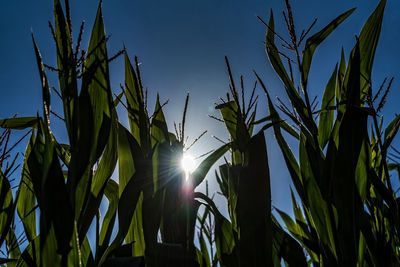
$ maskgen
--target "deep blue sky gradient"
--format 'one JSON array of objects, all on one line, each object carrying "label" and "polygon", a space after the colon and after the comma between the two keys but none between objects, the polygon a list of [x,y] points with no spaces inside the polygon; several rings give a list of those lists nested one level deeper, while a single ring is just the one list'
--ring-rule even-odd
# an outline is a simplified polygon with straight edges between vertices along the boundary
[{"label": "deep blue sky gradient", "polygon": [[[189,106],[186,132],[193,140],[204,130],[209,130],[208,135],[196,144],[191,151],[196,157],[220,145],[211,135],[227,140],[228,136],[222,124],[207,117],[207,115],[220,115],[214,109],[214,103],[228,91],[228,78],[223,56],[228,55],[236,80],[243,73],[246,87],[250,90],[255,80],[252,70],[256,70],[264,80],[272,96],[276,95],[287,101],[281,83],[271,68],[264,50],[265,26],[258,21],[255,15],[260,15],[267,22],[270,8],[274,10],[276,31],[287,37],[283,16],[284,2],[279,0],[211,0],[193,1],[175,0],[166,1],[158,0],[139,1],[117,0],[104,0],[103,11],[106,31],[111,37],[108,45],[110,57],[125,46],[130,56],[139,55],[144,85],[149,88],[149,104],[152,111],[156,93],[160,93],[161,101],[171,100],[164,110],[172,132],[172,122],[181,120],[186,91],[190,92],[191,98]],[[20,116],[31,116],[41,112],[41,87],[30,34],[33,32],[45,62],[50,65],[56,65],[54,45],[47,22],[53,20],[52,1],[15,0],[2,2],[0,13],[0,31],[1,35],[0,50],[0,118],[7,118],[18,112]],[[338,1],[292,1],[295,22],[298,32],[310,25],[314,18],[319,18],[311,33],[315,33],[338,15],[353,7],[358,8],[316,51],[312,65],[309,84],[311,97],[318,95],[320,101],[322,91],[339,57],[343,45],[347,57],[362,26],[379,1],[375,0]],[[373,76],[373,87],[377,88],[385,76],[398,76],[400,55],[400,1],[389,0],[386,8],[381,38],[377,51]],[[271,174],[273,205],[290,213],[291,205],[289,195],[290,179],[279,149],[276,144],[271,130],[266,132]],[[98,0],[77,1],[71,0],[74,40],[76,40],[81,20],[86,20],[83,47],[87,47],[89,35],[97,9]],[[398,111],[399,86],[396,78],[383,113],[388,123]],[[123,82],[123,57],[111,63],[111,83],[114,93],[120,93],[119,84]],[[258,119],[268,114],[264,94],[259,90]],[[57,138],[65,141],[66,135],[57,118],[52,117]],[[52,106],[56,112],[61,113],[60,101],[54,96]],[[49,73],[51,85],[58,87],[55,75]],[[126,113],[121,109],[120,120],[127,123]],[[214,185],[213,173],[209,177]],[[296,152],[295,142],[290,142]],[[25,145],[18,148],[22,153]]]}]

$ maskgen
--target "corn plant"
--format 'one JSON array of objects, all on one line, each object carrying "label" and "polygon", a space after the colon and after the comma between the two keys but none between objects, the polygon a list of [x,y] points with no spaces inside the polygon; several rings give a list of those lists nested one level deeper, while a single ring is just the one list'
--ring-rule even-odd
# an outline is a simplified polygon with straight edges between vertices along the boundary
[{"label": "corn plant", "polygon": [[[105,194],[110,200],[109,210],[114,208],[113,201],[118,185],[110,179],[117,161],[117,118],[111,93],[108,66],[110,60],[107,55],[106,40],[100,4],[97,13],[87,51],[79,49],[83,30],[82,24],[75,52],[72,41],[72,25],[69,12],[69,2],[65,2],[67,12],[65,17],[60,1],[54,0],[54,26],[50,25],[56,46],[57,60],[57,67],[51,67],[44,64],[34,38],[32,37],[43,93],[43,116],[7,119],[1,121],[1,127],[12,129],[33,128],[32,134],[26,150],[19,187],[17,193],[19,197],[16,204],[29,244],[18,258],[18,265],[50,266],[59,265],[64,266],[71,265],[80,266],[95,263],[88,241],[87,232],[99,209],[100,203]],[[56,141],[50,126],[50,115],[54,114],[50,106],[50,88],[46,73],[46,67],[58,73],[59,91],[53,88],[63,103],[64,117],[57,115],[64,122],[68,135],[69,144],[61,144]],[[110,238],[113,224],[108,224],[114,220],[103,220],[100,233],[96,241],[97,247],[107,246]],[[39,232],[36,232],[36,211],[40,211]],[[102,253],[102,249],[97,249],[96,254]],[[78,94],[78,84],[82,85]]]},{"label": "corn plant", "polygon": [[[126,255],[133,256],[145,256],[146,262],[149,266],[157,266],[167,260],[163,255],[163,251],[168,249],[158,242],[158,232],[160,231],[162,244],[176,244],[180,249],[171,252],[165,257],[181,259],[188,262],[193,262],[195,258],[194,235],[198,205],[193,196],[194,189],[204,180],[206,174],[215,161],[227,151],[228,146],[223,146],[212,153],[200,163],[199,167],[191,175],[191,179],[186,181],[185,174],[180,167],[180,163],[185,147],[185,123],[189,97],[187,96],[182,120],[175,134],[168,131],[167,125],[162,109],[165,104],[161,105],[158,95],[153,113],[150,117],[147,107],[147,92],[143,87],[137,58],[135,58],[135,69],[132,65],[127,53],[125,53],[125,85],[123,89],[126,100],[126,108],[129,120],[130,131],[119,125],[118,140],[119,175],[121,199],[119,204],[122,205],[124,191],[129,197],[129,202],[125,208],[118,209],[119,221],[119,229],[117,237],[107,250],[111,250],[121,245],[124,240],[126,244],[131,244],[131,252]],[[131,203],[136,203],[136,207]]]},{"label": "corn plant", "polygon": [[[202,257],[206,267],[217,262],[222,266],[265,266],[280,265],[281,257],[300,266],[305,264],[305,257],[299,244],[281,228],[271,213],[271,198],[270,177],[266,144],[264,135],[264,131],[273,125],[273,122],[266,125],[253,135],[254,125],[262,123],[266,120],[255,121],[257,102],[255,95],[256,83],[253,89],[249,102],[246,108],[245,99],[243,77],[241,77],[241,96],[236,88],[229,63],[226,57],[227,68],[230,80],[230,93],[222,104],[215,107],[221,111],[222,119],[230,135],[230,149],[231,159],[219,167],[219,175],[216,171],[216,177],[222,194],[228,202],[229,220],[223,217],[209,198],[204,195],[198,195],[199,199],[204,200],[207,206],[206,215],[210,211],[214,216],[216,251],[216,256],[212,255],[208,261]],[[205,218],[203,217],[200,221],[203,230],[207,236],[209,231],[204,228]],[[202,251],[206,250],[202,244]]]},{"label": "corn plant", "polygon": [[[310,101],[307,84],[313,54],[320,43],[344,20],[352,13],[354,9],[344,12],[321,30],[306,40],[304,33],[297,39],[290,4],[286,1],[287,13],[284,12],[291,40],[287,41],[275,32],[273,12],[267,25],[266,50],[270,63],[282,81],[291,104],[291,108],[281,102],[278,107],[297,126],[297,131],[286,124],[277,123],[282,120],[271,100],[268,92],[262,80],[257,76],[267,96],[270,114],[268,118],[271,122],[276,122],[273,127],[276,139],[280,147],[295,188],[301,202],[301,207],[292,193],[294,220],[282,211],[277,210],[289,231],[307,251],[309,262],[316,266],[391,266],[399,264],[398,221],[398,199],[391,186],[387,156],[390,145],[399,127],[399,116],[391,122],[382,135],[382,124],[378,124],[378,114],[388,93],[387,88],[377,109],[373,106],[382,88],[374,95],[372,94],[371,75],[374,56],[380,33],[384,9],[386,1],[382,0],[365,24],[352,50],[347,65],[343,51],[339,64],[335,68],[325,88],[320,109],[316,110],[315,105]],[[282,134],[283,129],[299,142],[299,156],[297,161]],[[279,51],[275,43],[275,36],[279,37],[289,51],[294,53],[296,61]],[[302,94],[298,91],[294,78],[291,62],[297,62],[299,82]],[[368,133],[368,117],[373,120],[373,129],[370,137]],[[286,69],[279,54],[283,54],[288,63]],[[300,44],[305,39],[304,51],[300,53]]]}]

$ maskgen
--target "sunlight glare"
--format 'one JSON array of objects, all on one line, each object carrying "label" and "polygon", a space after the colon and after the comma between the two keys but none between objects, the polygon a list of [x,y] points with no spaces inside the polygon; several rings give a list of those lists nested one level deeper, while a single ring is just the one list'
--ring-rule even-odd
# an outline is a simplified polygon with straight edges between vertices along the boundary
[{"label": "sunlight glare", "polygon": [[[194,171],[196,167],[195,159],[189,154],[184,154],[181,161],[181,168],[183,169],[187,176]],[[187,179],[189,177],[186,177],[186,178]]]}]

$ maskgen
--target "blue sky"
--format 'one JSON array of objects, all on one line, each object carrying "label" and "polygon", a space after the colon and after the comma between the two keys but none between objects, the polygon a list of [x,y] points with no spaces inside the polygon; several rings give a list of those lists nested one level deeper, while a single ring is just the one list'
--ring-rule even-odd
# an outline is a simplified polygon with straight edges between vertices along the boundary
[{"label": "blue sky", "polygon": [[[282,14],[285,1],[275,0],[211,0],[193,1],[175,0],[165,1],[157,0],[139,1],[117,0],[103,0],[103,12],[107,35],[112,35],[108,44],[109,55],[116,53],[125,45],[130,56],[137,55],[141,63],[144,85],[149,88],[149,103],[152,110],[156,93],[160,93],[161,100],[171,100],[164,110],[172,132],[172,122],[180,120],[184,104],[185,94],[190,91],[191,98],[188,112],[187,133],[192,140],[204,130],[210,131],[191,151],[196,157],[221,144],[210,136],[215,135],[226,140],[227,134],[222,124],[210,119],[207,115],[218,115],[213,106],[228,90],[228,78],[224,60],[225,54],[229,57],[235,78],[244,75],[246,87],[250,90],[255,80],[252,70],[256,70],[264,80],[271,94],[287,100],[280,82],[270,66],[264,48],[265,27],[257,20],[256,14],[268,21],[269,9],[273,8],[277,32],[287,36]],[[45,62],[50,65],[55,65],[55,49],[47,22],[52,20],[53,1],[4,0],[0,12],[0,79],[1,85],[0,118],[10,117],[16,113],[20,116],[30,116],[41,110],[41,88],[30,33],[33,32]],[[362,26],[379,1],[366,0],[348,1],[341,0],[333,1],[292,1],[295,22],[298,32],[310,25],[314,18],[319,18],[311,33],[315,33],[338,15],[353,7],[358,8],[316,51],[310,74],[310,93],[312,97],[321,93],[340,55],[340,50],[343,46],[347,57]],[[376,55],[373,86],[377,88],[385,76],[398,76],[400,55],[398,48],[400,41],[400,1],[388,0],[381,36]],[[273,205],[286,211],[290,209],[289,187],[290,181],[280,152],[269,129],[266,134],[271,172]],[[97,0],[78,1],[70,0],[75,41],[81,20],[86,20],[83,47],[87,47],[88,39],[98,4]],[[114,93],[120,93],[119,84],[123,82],[123,61],[121,57],[111,63],[111,83]],[[397,111],[396,100],[400,95],[396,78],[383,113],[388,123]],[[266,102],[262,91],[258,89],[259,101],[258,110],[259,118],[267,114]],[[65,133],[53,116],[53,123],[57,137],[65,141]],[[60,104],[54,96],[52,106],[55,111],[61,113]],[[126,114],[121,113],[120,121],[127,121]],[[49,79],[53,86],[58,86],[54,77]],[[23,152],[25,146],[19,146],[19,151]],[[293,150],[297,150],[293,141]]]}]

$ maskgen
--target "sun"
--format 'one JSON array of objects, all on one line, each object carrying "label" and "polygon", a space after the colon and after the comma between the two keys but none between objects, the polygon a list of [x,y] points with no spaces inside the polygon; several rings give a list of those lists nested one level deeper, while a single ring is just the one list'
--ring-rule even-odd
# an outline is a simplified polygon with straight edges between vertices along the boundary
[{"label": "sun", "polygon": [[196,166],[196,163],[194,157],[187,153],[184,153],[182,158],[181,161],[181,167],[184,172],[185,172],[187,177],[186,176],[186,180],[190,174],[191,173],[195,170]]}]

